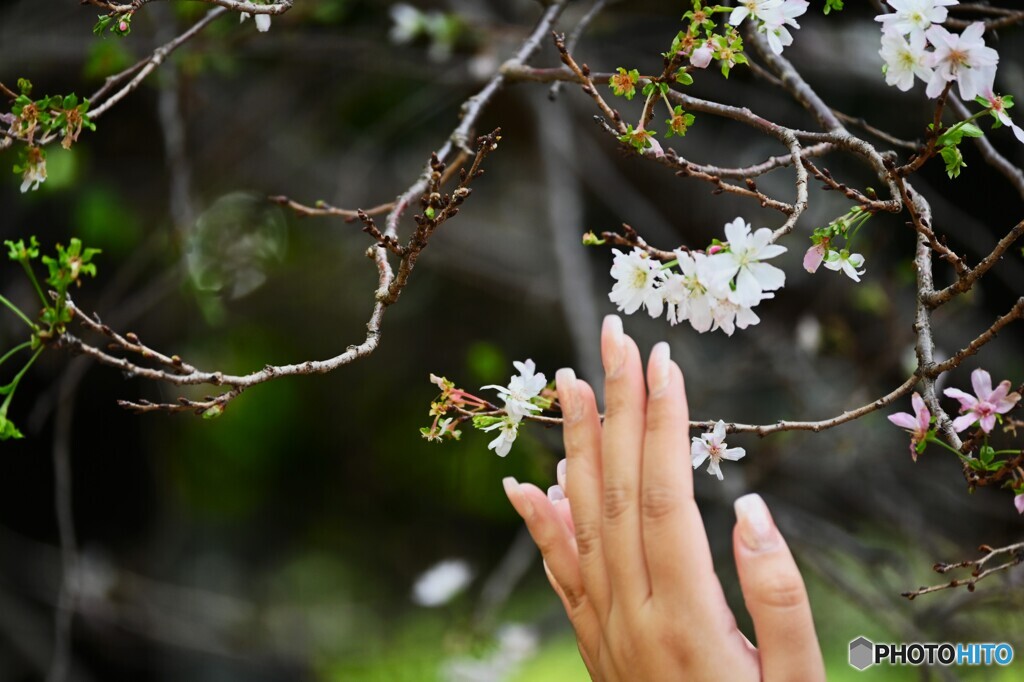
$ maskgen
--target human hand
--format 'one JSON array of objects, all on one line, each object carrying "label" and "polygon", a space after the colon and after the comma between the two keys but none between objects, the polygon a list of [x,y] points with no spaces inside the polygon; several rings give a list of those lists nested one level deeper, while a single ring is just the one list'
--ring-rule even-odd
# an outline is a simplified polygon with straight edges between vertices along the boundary
[{"label": "human hand", "polygon": [[652,351],[647,369],[646,390],[639,350],[615,315],[605,318],[601,341],[605,378],[606,412],[602,426],[592,388],[569,369],[561,369],[555,378],[564,418],[564,440],[567,458],[558,468],[559,487],[549,496],[535,486],[505,479],[505,491],[543,554],[545,570],[575,630],[581,654],[593,680],[639,682],[673,680],[797,680],[804,682],[826,679],[804,583],[787,546],[760,497],[752,493],[735,501],[734,553],[741,587],[759,645],[756,649],[739,630],[716,575],[701,516],[693,495],[688,409],[681,369],[670,359],[668,344],[658,343]]}]

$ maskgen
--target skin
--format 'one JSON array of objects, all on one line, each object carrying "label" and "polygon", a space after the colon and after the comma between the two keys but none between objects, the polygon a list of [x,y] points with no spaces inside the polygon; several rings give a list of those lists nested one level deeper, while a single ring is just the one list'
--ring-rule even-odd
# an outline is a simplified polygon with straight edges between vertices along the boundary
[{"label": "skin", "polygon": [[553,502],[538,487],[505,479],[505,491],[542,552],[546,573],[574,628],[582,657],[592,678],[600,682],[674,680],[751,680],[815,682],[826,677],[804,583],[790,552],[759,495],[749,495],[737,500],[734,554],[743,593],[759,645],[756,649],[738,628],[714,569],[706,533],[694,498],[687,403],[682,372],[670,358],[667,344],[656,344],[644,375],[639,349],[623,331],[617,315],[605,319],[601,342],[605,374],[606,416],[602,426],[592,388],[565,368],[555,377],[563,413],[566,465],[559,467],[559,481],[568,498]]}]

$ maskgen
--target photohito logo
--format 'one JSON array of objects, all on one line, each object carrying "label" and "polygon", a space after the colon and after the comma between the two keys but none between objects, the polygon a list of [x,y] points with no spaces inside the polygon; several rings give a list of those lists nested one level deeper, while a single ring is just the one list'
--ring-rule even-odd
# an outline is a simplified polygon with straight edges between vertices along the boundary
[{"label": "photohito logo", "polygon": [[1012,662],[1014,655],[1013,647],[1006,643],[875,643],[860,635],[849,643],[849,665],[861,671],[875,664],[904,665],[918,666],[922,665],[963,666],[989,666],[993,665],[1006,666]]}]

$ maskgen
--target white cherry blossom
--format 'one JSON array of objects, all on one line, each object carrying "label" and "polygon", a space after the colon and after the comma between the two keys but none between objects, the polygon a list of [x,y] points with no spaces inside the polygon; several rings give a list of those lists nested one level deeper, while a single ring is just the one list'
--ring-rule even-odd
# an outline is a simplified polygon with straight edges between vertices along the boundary
[{"label": "white cherry blossom", "polygon": [[[494,389],[498,391],[505,403],[505,411],[511,421],[518,423],[523,417],[535,412],[540,412],[541,408],[530,401],[537,397],[547,384],[544,373],[535,373],[536,366],[532,359],[528,359],[523,362],[516,361],[512,364],[521,373],[511,378],[508,387],[493,385],[484,386],[483,389]],[[492,430],[493,425],[483,430]],[[513,432],[512,441],[516,437]]]},{"label": "white cherry blossom", "polygon": [[933,78],[933,70],[928,64],[931,55],[927,50],[927,42],[923,32],[912,33],[909,40],[896,31],[887,30],[882,34],[880,55],[886,63],[886,83],[891,86],[895,86],[902,91],[908,91],[913,87],[915,75],[926,83]]},{"label": "white cherry blossom", "polygon": [[[761,319],[753,312],[752,307],[740,305],[727,298],[716,301],[712,309],[713,321],[712,331],[720,329],[729,336],[733,334],[736,328],[743,329],[759,323]],[[763,299],[773,298],[773,294],[766,294]]]},{"label": "white cherry blossom", "polygon": [[941,26],[935,25],[926,31],[926,37],[935,48],[928,61],[928,65],[934,69],[926,91],[927,97],[936,98],[949,82],[957,81],[960,95],[965,100],[971,100],[987,89],[991,87],[999,57],[995,50],[985,45],[983,35],[985,28],[983,22],[974,22],[959,35],[951,33]]},{"label": "white cherry blossom", "polygon": [[839,252],[831,249],[826,256],[824,262],[825,267],[835,271],[841,271],[856,282],[860,282],[860,278],[866,271],[860,268],[863,266],[865,259],[861,254],[857,253],[851,254],[848,250],[844,249]]},{"label": "white cherry blossom", "polygon": [[795,18],[802,15],[807,11],[809,4],[806,0],[787,0],[781,5],[765,12],[763,18],[764,22],[760,28],[765,34],[771,50],[776,54],[781,54],[784,48],[792,44],[793,36],[786,27],[801,28]]},{"label": "white cherry blossom", "polygon": [[730,250],[713,255],[713,265],[726,280],[736,276],[735,290],[730,293],[729,299],[739,306],[749,308],[758,304],[764,297],[763,292],[780,289],[785,283],[785,273],[780,269],[763,261],[784,253],[787,248],[771,243],[772,231],[767,228],[761,228],[751,234],[751,226],[740,217],[725,225],[725,232]]},{"label": "white cherry blossom", "polygon": [[888,4],[896,11],[876,16],[875,20],[882,23],[884,31],[893,31],[901,35],[923,35],[933,24],[944,22],[949,14],[946,7],[958,4],[958,0],[888,0]]},{"label": "white cherry blossom", "polygon": [[613,248],[614,258],[610,274],[617,281],[609,295],[609,299],[616,304],[619,310],[628,314],[634,313],[642,306],[646,308],[651,317],[660,317],[664,308],[664,299],[658,288],[664,277],[660,262],[651,258],[643,249],[635,248],[631,253],[625,254]]},{"label": "white cherry blossom", "polygon": [[667,309],[668,321],[673,325],[688,319],[694,330],[702,333],[711,329],[714,320],[712,310],[719,299],[727,297],[729,290],[726,281],[711,265],[711,257],[699,253],[691,254],[676,250],[676,256],[681,274],[673,272],[668,275],[662,289]]},{"label": "white cherry blossom", "polygon": [[728,23],[735,26],[739,25],[749,16],[761,21],[766,21],[772,11],[780,8],[783,4],[783,0],[741,0],[736,8],[731,12]]},{"label": "white cherry blossom", "polygon": [[[267,32],[271,25],[271,15],[264,13],[257,13],[254,17],[254,22],[259,32]],[[240,24],[249,18],[252,14],[244,12],[240,14]]]},{"label": "white cherry blossom", "polygon": [[721,481],[724,477],[720,468],[722,460],[736,461],[745,456],[745,450],[741,448],[729,448],[725,442],[726,431],[724,422],[720,419],[710,431],[699,437],[692,437],[691,451],[692,465],[695,470],[706,460],[710,460],[707,473],[714,475]]},{"label": "white cherry blossom", "polygon": [[30,190],[35,191],[47,178],[46,159],[39,156],[33,161],[26,162],[23,172],[23,181],[20,187],[20,192],[25,193]]},{"label": "white cherry blossom", "polygon": [[507,456],[518,434],[518,430],[520,425],[520,420],[514,420],[509,416],[505,416],[498,421],[480,430],[487,432],[499,429],[499,435],[489,443],[488,450],[494,450],[497,455],[501,457]]}]

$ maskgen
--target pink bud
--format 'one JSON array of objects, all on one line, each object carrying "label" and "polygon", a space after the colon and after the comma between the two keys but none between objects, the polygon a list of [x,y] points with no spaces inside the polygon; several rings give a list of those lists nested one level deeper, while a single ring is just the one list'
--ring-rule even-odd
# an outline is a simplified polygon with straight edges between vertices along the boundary
[{"label": "pink bud", "polygon": [[690,62],[693,67],[702,69],[707,68],[711,61],[712,60],[714,51],[708,43],[705,43],[704,45],[694,51],[690,56]]},{"label": "pink bud", "polygon": [[1020,494],[1017,494],[1014,499],[1014,504],[1019,514],[1024,514],[1024,493]]},{"label": "pink bud", "polygon": [[129,25],[127,21],[122,21],[119,23],[118,28],[120,32],[127,32],[129,27]]},{"label": "pink bud", "polygon": [[723,251],[723,246],[718,244],[710,246],[707,250],[707,255],[713,255]]},{"label": "pink bud", "polygon": [[659,158],[664,156],[664,151],[662,147],[658,141],[652,137],[648,137],[648,141],[650,145],[648,149],[654,156]]},{"label": "pink bud", "polygon": [[819,268],[824,258],[826,250],[824,242],[811,246],[805,254],[803,261],[803,266],[808,272],[813,273]]}]

